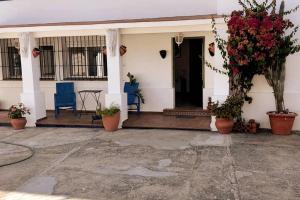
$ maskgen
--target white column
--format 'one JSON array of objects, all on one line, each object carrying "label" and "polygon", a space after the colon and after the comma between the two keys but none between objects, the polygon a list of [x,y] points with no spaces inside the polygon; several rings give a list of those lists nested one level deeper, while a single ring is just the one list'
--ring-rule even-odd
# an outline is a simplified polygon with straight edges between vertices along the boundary
[{"label": "white column", "polygon": [[[226,99],[229,94],[229,77],[226,75],[218,73],[215,73],[214,76],[214,82],[213,97],[213,101],[218,101],[222,102]],[[216,47],[214,62],[214,67],[223,71],[225,71],[223,67],[224,60],[223,59],[221,53],[221,51]],[[228,36],[226,30],[224,29],[218,29],[218,33],[222,39],[223,37],[226,41]]]},{"label": "white column", "polygon": [[29,107],[31,114],[26,116],[27,120],[27,126],[32,127],[36,127],[36,121],[46,117],[46,113],[45,98],[44,94],[40,91],[40,64],[39,57],[34,58],[32,54],[32,50],[37,46],[36,40],[31,33],[22,33],[20,36],[20,49],[22,69],[22,75],[23,91],[21,95],[21,102],[25,104],[25,106]]},{"label": "white column", "polygon": [[107,58],[108,81],[108,92],[105,97],[105,103],[106,107],[108,107],[112,104],[116,104],[120,107],[121,111],[121,118],[119,127],[121,128],[123,121],[124,121],[129,118],[128,117],[127,94],[124,93],[124,82],[122,79],[123,72],[122,71],[122,67],[120,53],[119,48],[121,45],[121,39],[120,30],[118,29],[110,29],[106,31],[106,36]]},{"label": "white column", "polygon": [[[218,73],[214,73],[214,84],[212,100],[214,101],[218,101],[221,103],[223,103],[226,99],[229,94],[229,77],[226,75]],[[221,52],[217,47],[217,45],[216,44],[214,63],[214,67],[223,71],[225,71],[223,67],[224,61],[222,57]],[[226,40],[228,36],[226,30],[224,29],[218,29],[218,33],[220,37]],[[210,126],[212,131],[217,131],[215,124],[216,118],[215,116],[212,116],[211,124]]]}]

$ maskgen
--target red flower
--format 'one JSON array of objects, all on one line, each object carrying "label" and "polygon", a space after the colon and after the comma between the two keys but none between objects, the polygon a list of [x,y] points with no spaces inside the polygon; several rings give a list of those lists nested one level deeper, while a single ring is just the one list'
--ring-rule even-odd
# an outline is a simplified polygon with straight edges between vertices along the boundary
[{"label": "red flower", "polygon": [[255,28],[255,29],[259,27],[260,25],[260,21],[256,18],[253,17],[246,20],[247,22],[247,26],[248,24],[249,28]]},{"label": "red flower", "polygon": [[239,73],[239,69],[237,67],[233,67],[232,70],[233,75],[235,76]]}]

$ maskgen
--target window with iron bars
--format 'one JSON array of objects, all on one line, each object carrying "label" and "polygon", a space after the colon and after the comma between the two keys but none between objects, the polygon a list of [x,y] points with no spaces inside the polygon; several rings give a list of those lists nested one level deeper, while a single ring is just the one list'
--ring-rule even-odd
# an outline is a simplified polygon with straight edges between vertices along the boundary
[{"label": "window with iron bars", "polygon": [[11,38],[13,39],[0,39],[0,49],[1,53],[0,58],[0,65],[1,67],[0,74],[2,74],[2,79],[5,80],[21,80],[22,78],[21,59],[19,51],[19,40],[15,38]]},{"label": "window with iron bars", "polygon": [[41,79],[44,80],[107,80],[107,65],[106,56],[103,52],[104,47],[105,43],[105,36],[73,36],[71,37],[57,37],[39,38],[38,43],[40,51],[40,59]]}]

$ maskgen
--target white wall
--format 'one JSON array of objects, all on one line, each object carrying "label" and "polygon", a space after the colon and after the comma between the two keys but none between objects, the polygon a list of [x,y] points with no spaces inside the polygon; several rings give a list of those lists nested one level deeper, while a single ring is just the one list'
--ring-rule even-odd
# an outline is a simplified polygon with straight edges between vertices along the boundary
[{"label": "white wall", "polygon": [[0,110],[8,110],[11,105],[14,104],[19,103],[20,101],[20,95],[22,92],[22,82],[20,81],[0,81]]},{"label": "white wall", "polygon": [[[174,108],[174,92],[173,88],[172,51],[171,34],[141,34],[139,35],[122,35],[123,44],[127,47],[127,53],[123,56],[122,60],[124,68],[124,80],[128,80],[126,76],[127,72],[129,72],[136,76],[137,79],[140,83],[140,87],[145,98],[146,104],[142,106],[142,111],[161,111],[165,108]],[[164,59],[160,58],[159,50],[167,50],[167,57]]]},{"label": "white wall", "polygon": [[[126,73],[130,72],[135,75],[140,84],[140,86],[145,97],[146,104],[142,105],[142,111],[161,111],[166,108],[174,108],[175,103],[174,100],[173,71],[172,38],[175,34],[166,33],[164,34],[139,34],[123,35],[123,44],[127,46],[127,52],[122,58],[124,69],[124,80],[127,80]],[[213,59],[208,55],[208,44],[214,41],[212,33],[208,32],[192,32],[190,33],[184,33],[184,37],[205,37],[205,59],[213,63]],[[211,96],[213,87],[213,79],[212,81],[213,72],[205,67],[205,75],[204,102],[204,106],[206,108],[208,96]],[[159,50],[167,50],[167,57],[164,59],[160,58]]]},{"label": "white wall", "polygon": [[15,0],[11,1],[0,1],[0,25],[9,24],[31,24],[38,23],[61,22],[94,21],[125,19],[154,18],[162,17],[185,16],[209,14],[216,14],[216,4],[217,0],[204,1],[198,0],[186,0],[182,1],[166,0],[131,0],[127,1],[123,0],[90,0],[86,1],[78,0]]},{"label": "white wall", "polygon": [[[0,81],[0,109],[7,110],[12,104],[20,103],[20,94],[22,91],[22,81]],[[75,85],[75,90],[76,92],[87,89],[91,89],[104,90],[101,94],[100,99],[103,107],[104,105],[104,101],[105,93],[107,93],[107,81],[74,81]],[[45,93],[46,107],[47,110],[54,110],[54,94],[56,90],[55,87],[56,81],[41,81],[41,90]],[[89,94],[89,96],[86,100],[86,106],[88,110],[96,110],[96,104],[93,98]],[[77,94],[77,109],[80,109],[82,105],[78,93]]]},{"label": "white wall", "polygon": [[[266,114],[269,111],[275,110],[275,103],[273,95],[272,90],[267,83],[262,75],[261,77],[255,77],[253,82],[254,86],[249,94],[253,97],[253,103],[249,105],[245,105],[244,110],[244,115],[246,119],[255,119],[261,123],[262,128],[270,128],[269,122],[268,118]],[[300,53],[298,53],[289,57],[287,63],[286,79],[285,92],[285,101],[286,107],[291,111],[296,112],[300,115],[300,81],[299,76],[300,72],[299,63],[300,57]],[[234,9],[239,9],[240,7],[237,3],[237,1],[228,1],[225,5],[223,0],[218,0],[218,14],[228,14]],[[300,0],[286,0],[286,8],[292,8],[300,4]],[[291,20],[298,25],[300,24],[300,11],[290,16]],[[300,117],[297,117],[294,126],[294,130],[300,130]],[[300,32],[298,32],[296,36],[300,40]]]},{"label": "white wall", "polygon": [[[127,72],[134,74],[140,83],[141,88],[147,104],[142,105],[142,110],[160,112],[167,108],[174,108],[174,97],[173,74],[172,45],[172,38],[176,34],[170,33],[158,33],[156,34],[128,34],[122,35],[122,44],[127,46],[127,53],[122,57],[123,69],[124,73],[123,78],[124,82],[128,80],[126,76]],[[11,104],[20,102],[19,96],[22,86],[22,81],[0,81],[0,109],[7,109]],[[101,96],[102,105],[104,105],[104,95],[107,91],[107,81],[75,81],[75,90],[77,91],[85,89],[100,89],[104,90]],[[45,94],[46,98],[46,106],[48,110],[54,110],[54,101],[53,96],[55,92],[55,81],[40,81],[41,89]],[[185,37],[205,37],[205,52],[206,60],[213,63],[213,58],[208,53],[208,44],[214,41],[212,33],[208,32],[191,32],[189,33],[184,33]],[[204,107],[206,108],[208,96],[211,96],[213,88],[213,81],[212,79],[214,72],[205,67]],[[94,110],[96,105],[90,96],[86,103],[88,110]],[[167,50],[167,57],[163,60],[158,52],[161,50]],[[81,105],[79,100],[79,96],[77,97],[78,110]]]},{"label": "white wall", "polygon": [[[80,98],[77,91],[91,89],[99,90],[103,90],[100,97],[100,101],[103,107],[104,105],[105,94],[107,93],[107,81],[71,81],[74,82],[75,91],[77,94],[77,109],[81,109],[81,102]],[[46,109],[49,110],[54,110],[54,94],[56,90],[55,86],[56,82],[54,81],[42,81],[40,82],[41,86],[41,90],[44,92],[46,101]],[[96,105],[95,101],[91,95],[89,95],[85,102],[85,103],[87,110],[92,110],[90,111],[96,110]]]}]

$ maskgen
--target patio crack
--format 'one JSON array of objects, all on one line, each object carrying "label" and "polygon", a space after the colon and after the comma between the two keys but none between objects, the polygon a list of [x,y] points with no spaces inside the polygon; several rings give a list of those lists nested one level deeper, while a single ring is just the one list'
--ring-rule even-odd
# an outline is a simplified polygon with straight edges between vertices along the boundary
[{"label": "patio crack", "polygon": [[238,186],[238,182],[236,174],[236,164],[234,159],[231,153],[231,149],[230,148],[232,143],[231,142],[231,138],[232,137],[228,136],[226,138],[226,151],[225,162],[227,162],[229,166],[228,173],[228,178],[230,182],[232,189],[231,187],[232,194],[233,192],[234,198],[236,200],[241,200],[240,191]]}]

